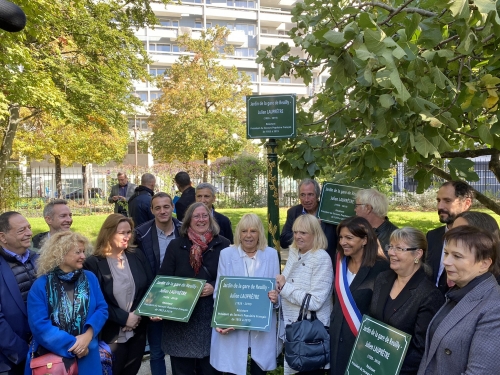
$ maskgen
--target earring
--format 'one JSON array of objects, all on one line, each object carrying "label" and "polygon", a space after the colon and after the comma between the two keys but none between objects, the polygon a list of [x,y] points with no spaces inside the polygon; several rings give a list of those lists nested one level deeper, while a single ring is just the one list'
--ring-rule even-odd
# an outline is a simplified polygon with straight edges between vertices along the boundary
[{"label": "earring", "polygon": [[418,264],[419,262],[419,258],[415,258],[414,261],[415,264]]}]

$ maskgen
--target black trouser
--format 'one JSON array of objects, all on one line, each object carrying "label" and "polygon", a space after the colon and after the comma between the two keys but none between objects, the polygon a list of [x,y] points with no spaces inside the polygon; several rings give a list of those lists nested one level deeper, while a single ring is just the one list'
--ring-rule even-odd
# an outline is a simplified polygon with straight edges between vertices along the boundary
[{"label": "black trouser", "polygon": [[325,372],[328,370],[320,369],[319,370],[315,370],[300,372],[296,373],[295,375],[325,375]]},{"label": "black trouser", "polygon": [[[252,359],[251,358],[250,369],[250,375],[263,375],[267,374],[267,371],[262,370],[256,362]],[[227,373],[225,374],[229,375],[233,375],[235,374]]]},{"label": "black trouser", "polygon": [[113,355],[112,370],[114,375],[136,375],[139,371],[142,361],[146,344],[147,329],[147,324],[140,323],[139,329],[135,330],[134,336],[124,343],[114,343],[108,344],[111,350]]},{"label": "black trouser", "polygon": [[8,371],[4,372],[0,372],[0,375],[24,375],[25,363],[26,363],[24,360],[23,362],[16,365],[15,364],[11,364],[11,369]]},{"label": "black trouser", "polygon": [[196,358],[178,357],[170,356],[170,359],[172,371],[172,375],[193,375],[198,373],[196,371],[198,367],[202,372],[203,375],[221,375],[222,373],[213,368],[210,363],[210,358],[209,356],[202,358]]}]

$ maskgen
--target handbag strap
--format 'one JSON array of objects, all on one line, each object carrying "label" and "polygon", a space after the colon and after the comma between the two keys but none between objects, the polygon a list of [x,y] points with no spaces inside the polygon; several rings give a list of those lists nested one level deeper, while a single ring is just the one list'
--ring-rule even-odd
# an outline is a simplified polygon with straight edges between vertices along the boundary
[{"label": "handbag strap", "polygon": [[311,296],[311,294],[307,293],[304,298],[302,302],[297,321],[301,321],[307,317],[307,313]]}]

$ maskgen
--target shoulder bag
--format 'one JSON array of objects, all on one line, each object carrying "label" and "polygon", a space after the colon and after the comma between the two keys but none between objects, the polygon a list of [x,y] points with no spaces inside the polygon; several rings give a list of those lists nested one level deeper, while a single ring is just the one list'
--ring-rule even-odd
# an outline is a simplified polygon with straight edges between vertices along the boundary
[{"label": "shoulder bag", "polygon": [[311,295],[307,293],[303,300],[297,321],[286,326],[285,343],[284,342],[285,352],[285,359],[290,367],[295,370],[300,372],[316,370],[324,368],[330,361],[330,339],[328,331],[320,320],[317,319],[316,312],[312,311],[310,320],[306,318]]},{"label": "shoulder bag", "polygon": [[35,357],[34,347],[35,345],[33,341],[30,365],[33,375],[78,375],[78,367],[76,358],[66,358],[50,352],[39,345],[37,352],[45,354]]}]

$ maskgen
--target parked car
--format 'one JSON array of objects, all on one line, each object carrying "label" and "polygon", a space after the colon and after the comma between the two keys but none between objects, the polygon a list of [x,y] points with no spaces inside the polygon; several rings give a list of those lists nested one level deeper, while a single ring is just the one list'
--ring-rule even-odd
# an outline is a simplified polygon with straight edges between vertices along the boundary
[{"label": "parked car", "polygon": [[[102,198],[104,197],[103,192],[101,188],[89,188],[88,191],[89,198]],[[66,195],[65,194],[65,199],[70,199],[68,200],[77,199],[83,199],[83,189],[78,189]]]}]

